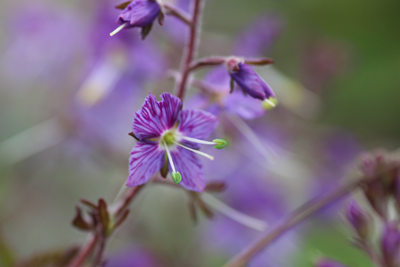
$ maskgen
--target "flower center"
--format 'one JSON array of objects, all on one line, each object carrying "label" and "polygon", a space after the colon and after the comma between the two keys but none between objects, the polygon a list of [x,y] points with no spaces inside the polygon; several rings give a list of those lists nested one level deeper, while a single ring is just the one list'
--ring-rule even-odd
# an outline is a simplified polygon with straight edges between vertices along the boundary
[{"label": "flower center", "polygon": [[161,143],[166,142],[164,143],[168,146],[172,146],[176,140],[175,136],[175,132],[173,131],[167,131],[169,132],[165,132],[161,137]]}]

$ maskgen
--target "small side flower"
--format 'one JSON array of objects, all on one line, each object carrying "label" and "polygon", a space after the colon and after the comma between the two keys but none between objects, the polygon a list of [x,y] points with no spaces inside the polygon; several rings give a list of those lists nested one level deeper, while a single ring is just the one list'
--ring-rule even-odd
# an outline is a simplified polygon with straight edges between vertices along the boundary
[{"label": "small side flower", "polygon": [[259,99],[263,101],[263,105],[265,109],[270,109],[274,108],[277,104],[277,100],[275,94],[269,85],[256,73],[252,67],[245,63],[245,61],[238,58],[232,58],[228,60],[227,59],[226,64],[227,68],[232,80],[231,86],[233,89],[233,82],[236,82],[241,88],[245,94],[248,94],[254,98]]},{"label": "small side flower", "polygon": [[161,10],[160,4],[154,0],[135,0],[128,4],[118,17],[117,22],[120,25],[117,29],[110,33],[110,37],[114,35],[123,29],[127,29],[137,27],[142,29],[141,34],[143,39],[150,33],[153,24],[157,17],[159,18],[159,23],[162,24],[163,18],[164,16]]}]

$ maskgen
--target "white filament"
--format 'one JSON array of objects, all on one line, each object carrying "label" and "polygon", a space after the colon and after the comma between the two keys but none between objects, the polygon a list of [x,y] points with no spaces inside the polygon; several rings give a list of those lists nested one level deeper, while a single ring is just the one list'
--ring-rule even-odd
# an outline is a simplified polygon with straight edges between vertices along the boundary
[{"label": "white filament", "polygon": [[206,141],[194,138],[183,136],[179,136],[183,139],[191,142],[202,144],[209,145],[215,145],[218,144],[213,142],[207,141]]},{"label": "white filament", "polygon": [[214,160],[214,157],[203,152],[193,149],[192,149],[181,144],[175,141],[173,141],[173,143],[186,149],[193,152],[205,157],[211,160]]},{"label": "white filament", "polygon": [[110,36],[113,36],[120,31],[125,27],[127,23],[125,23],[121,25],[112,32],[111,31]]},{"label": "white filament", "polygon": [[263,101],[268,103],[269,104],[273,107],[274,107],[277,105],[268,99],[264,99]]},{"label": "white filament", "polygon": [[173,172],[177,172],[176,171],[172,158],[171,154],[165,141],[164,142],[165,148],[168,156],[169,162],[172,168]]}]

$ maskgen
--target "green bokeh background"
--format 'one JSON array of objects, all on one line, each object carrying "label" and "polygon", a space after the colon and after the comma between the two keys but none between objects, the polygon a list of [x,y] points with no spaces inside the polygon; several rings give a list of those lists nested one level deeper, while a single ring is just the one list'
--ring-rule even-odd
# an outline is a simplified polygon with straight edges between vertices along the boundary
[{"label": "green bokeh background", "polygon": [[348,74],[334,81],[325,100],[324,112],[320,116],[320,121],[346,127],[371,146],[382,144],[382,139],[390,146],[400,146],[400,125],[399,121],[400,109],[399,101],[400,97],[400,36],[399,32],[400,28],[400,2],[395,0],[380,1],[376,0],[340,0],[336,1],[318,0],[292,1],[271,1],[257,0],[247,1],[216,0],[210,2],[207,8],[206,28],[222,32],[229,30],[235,31],[242,28],[244,22],[250,21],[256,16],[263,13],[266,9],[270,8],[283,14],[287,21],[287,29],[273,49],[271,55],[276,61],[275,65],[284,72],[292,77],[298,76],[299,48],[310,34],[333,40],[345,42],[352,47],[354,66]]}]

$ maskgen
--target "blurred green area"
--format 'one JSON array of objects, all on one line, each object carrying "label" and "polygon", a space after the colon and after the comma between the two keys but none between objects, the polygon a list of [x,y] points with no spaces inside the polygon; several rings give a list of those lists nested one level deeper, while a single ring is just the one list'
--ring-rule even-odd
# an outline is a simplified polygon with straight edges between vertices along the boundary
[{"label": "blurred green area", "polygon": [[320,122],[345,127],[353,132],[366,143],[372,146],[386,145],[390,147],[396,147],[400,145],[400,126],[398,117],[400,113],[400,45],[400,17],[398,13],[400,9],[400,2],[396,0],[369,0],[365,1],[357,0],[340,0],[336,1],[320,0],[288,1],[272,1],[258,0],[246,1],[217,0],[211,1],[207,7],[206,28],[219,32],[230,30],[234,32],[244,27],[243,24],[250,21],[270,8],[283,14],[288,22],[286,30],[275,46],[270,56],[275,59],[275,64],[280,70],[294,78],[299,77],[299,52],[309,36],[315,36],[345,43],[350,47],[353,54],[353,66],[351,71],[344,76],[335,80],[326,93],[324,111],[320,116]]}]

